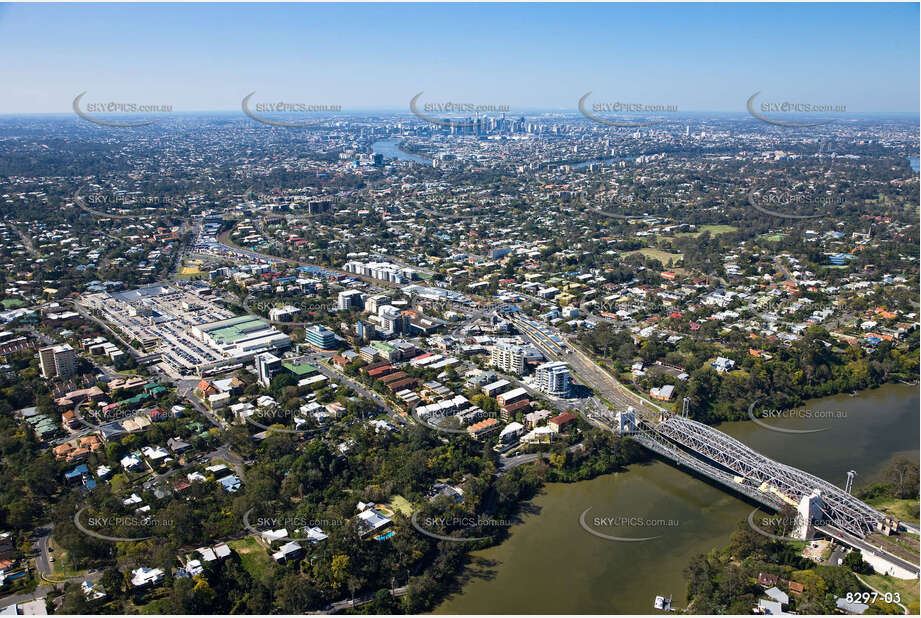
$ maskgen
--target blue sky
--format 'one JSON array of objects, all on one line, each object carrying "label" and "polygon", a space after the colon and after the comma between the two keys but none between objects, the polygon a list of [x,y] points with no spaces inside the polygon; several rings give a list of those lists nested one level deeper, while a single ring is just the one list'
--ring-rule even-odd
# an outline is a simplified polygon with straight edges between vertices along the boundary
[{"label": "blue sky", "polygon": [[67,113],[76,94],[87,90],[84,100],[173,105],[175,111],[238,110],[243,96],[256,90],[253,100],[342,105],[346,109],[407,109],[411,96],[425,90],[424,100],[508,105],[513,109],[575,109],[579,97],[592,90],[592,100],[677,105],[680,111],[744,111],[747,98],[757,90],[768,100],[844,105],[853,112],[916,112],[919,108],[919,4],[825,4],[326,4],[60,4],[0,5],[0,113]]}]

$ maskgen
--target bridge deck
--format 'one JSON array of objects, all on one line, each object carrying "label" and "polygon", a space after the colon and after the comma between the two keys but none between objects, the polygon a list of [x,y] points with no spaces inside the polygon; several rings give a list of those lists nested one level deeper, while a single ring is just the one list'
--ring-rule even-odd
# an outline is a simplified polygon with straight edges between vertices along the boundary
[{"label": "bridge deck", "polygon": [[666,441],[659,438],[652,437],[651,432],[633,433],[630,437],[649,449],[673,461],[677,464],[684,466],[708,477],[726,486],[730,489],[748,497],[771,509],[778,510],[783,506],[782,502],[770,495],[760,492],[749,484],[736,482],[734,475],[728,474],[721,470],[668,445]]}]

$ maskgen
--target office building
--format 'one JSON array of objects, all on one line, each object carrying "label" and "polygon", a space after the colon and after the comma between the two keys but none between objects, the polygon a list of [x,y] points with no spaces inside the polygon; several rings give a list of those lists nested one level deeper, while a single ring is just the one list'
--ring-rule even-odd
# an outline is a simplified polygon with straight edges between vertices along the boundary
[{"label": "office building", "polygon": [[259,382],[264,388],[269,388],[273,374],[281,368],[282,364],[281,359],[273,354],[267,352],[256,355],[254,360]]},{"label": "office building", "polygon": [[307,342],[312,345],[321,349],[329,350],[337,347],[335,335],[333,331],[321,325],[313,325],[305,328],[305,337]]},{"label": "office building", "polygon": [[41,370],[43,377],[48,378],[58,377],[63,378],[67,378],[73,375],[75,371],[75,352],[71,346],[67,344],[51,346],[40,349],[39,354]]},{"label": "office building", "polygon": [[570,393],[571,381],[571,376],[569,368],[567,364],[562,362],[548,362],[537,367],[536,371],[537,385],[540,390],[547,394],[559,397],[568,397]]},{"label": "office building", "polygon": [[269,310],[269,319],[278,322],[289,322],[294,320],[301,311],[296,307],[288,305],[281,308],[274,307]]},{"label": "office building", "polygon": [[376,329],[372,323],[360,320],[355,323],[354,330],[358,338],[362,341],[368,341],[374,337],[376,333]]}]

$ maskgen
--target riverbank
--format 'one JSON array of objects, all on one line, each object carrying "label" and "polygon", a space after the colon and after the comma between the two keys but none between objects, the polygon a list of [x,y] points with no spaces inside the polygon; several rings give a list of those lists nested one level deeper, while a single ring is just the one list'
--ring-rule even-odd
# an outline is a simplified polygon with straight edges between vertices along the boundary
[{"label": "riverbank", "polygon": [[[687,605],[684,570],[694,555],[726,546],[734,529],[754,508],[738,497],[660,461],[629,466],[627,470],[572,484],[550,484],[532,501],[504,543],[473,553],[459,586],[433,613],[650,613],[655,595],[672,595],[675,608]],[[719,429],[771,457],[843,486],[848,469],[858,470],[857,486],[877,481],[890,460],[898,455],[918,456],[919,399],[917,386],[889,385],[852,395],[842,395],[804,402],[815,409],[839,410],[843,413],[834,419],[796,418],[770,419],[780,429],[822,429],[809,434],[784,434],[748,421],[724,422]],[[584,518],[592,529],[612,537],[657,537],[646,541],[613,541],[591,534],[578,523],[586,509],[591,509]]]}]

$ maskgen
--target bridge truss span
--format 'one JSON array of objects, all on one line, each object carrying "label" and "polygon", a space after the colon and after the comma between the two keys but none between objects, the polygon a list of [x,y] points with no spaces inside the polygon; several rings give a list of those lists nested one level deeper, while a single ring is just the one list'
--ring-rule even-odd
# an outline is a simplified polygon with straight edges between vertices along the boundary
[{"label": "bridge truss span", "polygon": [[731,474],[743,478],[765,496],[766,501],[781,505],[786,502],[794,506],[799,504],[803,497],[811,495],[815,489],[821,492],[823,517],[826,523],[862,538],[876,530],[878,522],[883,521],[886,516],[827,481],[798,469],[775,461],[758,453],[739,441],[719,431],[701,423],[682,417],[672,416],[660,422],[647,424],[654,433],[685,450],[684,458],[691,456],[702,457]]}]

